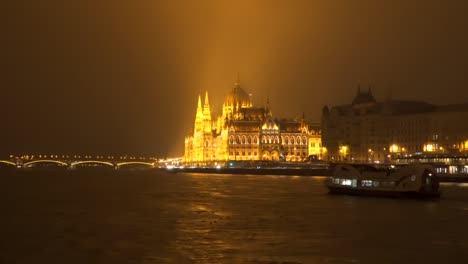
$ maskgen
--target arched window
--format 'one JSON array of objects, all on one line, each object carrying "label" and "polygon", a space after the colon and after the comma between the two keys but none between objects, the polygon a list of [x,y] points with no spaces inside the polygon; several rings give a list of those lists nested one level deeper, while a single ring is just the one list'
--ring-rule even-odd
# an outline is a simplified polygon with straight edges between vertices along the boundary
[{"label": "arched window", "polygon": [[297,136],[296,140],[296,144],[301,144],[301,137],[299,136]]},{"label": "arched window", "polygon": [[247,139],[247,143],[250,144],[252,143],[252,136],[249,135]]},{"label": "arched window", "polygon": [[253,140],[254,144],[258,144],[258,137],[256,136],[254,136]]},{"label": "arched window", "polygon": [[234,142],[234,136],[231,135],[229,138],[229,144],[233,144]]},{"label": "arched window", "polygon": [[285,144],[289,144],[290,143],[289,138],[287,135],[285,138]]},{"label": "arched window", "polygon": [[266,136],[262,136],[262,142],[263,144],[267,143],[267,141]]},{"label": "arched window", "polygon": [[279,142],[279,138],[277,135],[275,138],[275,144],[278,144]]},{"label": "arched window", "polygon": [[302,143],[303,145],[307,145],[307,138],[304,136],[302,139]]},{"label": "arched window", "polygon": [[293,144],[294,146],[295,142],[295,138],[293,137],[291,137],[291,144]]},{"label": "arched window", "polygon": [[238,144],[242,143],[241,142],[240,136],[236,136],[236,143]]},{"label": "arched window", "polygon": [[246,142],[246,138],[244,134],[241,139],[242,144],[245,144]]}]

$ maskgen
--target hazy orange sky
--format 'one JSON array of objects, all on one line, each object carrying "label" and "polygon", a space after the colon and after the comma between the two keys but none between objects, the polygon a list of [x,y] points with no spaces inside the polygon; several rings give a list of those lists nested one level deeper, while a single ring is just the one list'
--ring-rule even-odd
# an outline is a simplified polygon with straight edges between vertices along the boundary
[{"label": "hazy orange sky", "polygon": [[218,113],[224,97],[230,90],[239,71],[242,86],[253,95],[257,104],[263,104],[269,95],[274,116],[295,117],[305,112],[307,117],[319,121],[322,106],[350,103],[359,83],[366,88],[370,83],[378,100],[390,97],[397,99],[417,99],[440,104],[468,102],[467,4],[463,1],[273,1],[240,0],[236,1],[109,1],[15,1],[5,8],[1,55],[4,66],[1,81],[2,91],[0,109],[4,116],[1,135],[4,141],[1,147],[1,154],[32,152],[125,153],[164,155],[180,155],[183,151],[183,137],[192,128],[197,95],[208,90],[214,111]]}]

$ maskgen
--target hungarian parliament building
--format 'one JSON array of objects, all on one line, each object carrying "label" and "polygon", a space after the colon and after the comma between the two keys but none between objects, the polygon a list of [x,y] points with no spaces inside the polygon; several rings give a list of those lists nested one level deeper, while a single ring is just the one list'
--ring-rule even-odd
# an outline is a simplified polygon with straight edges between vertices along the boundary
[{"label": "hungarian parliament building", "polygon": [[257,161],[261,160],[274,161],[301,162],[312,156],[320,160],[321,148],[321,135],[319,127],[310,127],[304,120],[290,120],[274,118],[267,102],[267,107],[258,107],[254,106],[249,95],[241,87],[238,80],[232,90],[226,97],[222,109],[222,114],[216,118],[212,118],[207,92],[205,96],[203,106],[201,96],[199,96],[194,125],[193,133],[185,138],[185,148],[184,161],[188,164],[209,164],[214,162],[237,161]]}]

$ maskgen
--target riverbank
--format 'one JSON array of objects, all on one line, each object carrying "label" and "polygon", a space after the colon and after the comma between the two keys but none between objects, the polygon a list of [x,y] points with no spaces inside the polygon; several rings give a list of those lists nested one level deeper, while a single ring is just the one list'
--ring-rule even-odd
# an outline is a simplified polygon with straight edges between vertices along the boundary
[{"label": "riverbank", "polygon": [[[246,175],[274,175],[297,176],[331,176],[331,170],[327,168],[258,168],[260,169],[252,168],[174,168],[166,170],[171,173],[176,173],[180,172],[187,173],[218,174]],[[468,174],[440,174],[436,176],[440,182],[453,182],[468,183]]]},{"label": "riverbank", "polygon": [[[14,168],[10,169],[0,169],[0,176],[11,175],[17,176],[26,175],[37,175],[37,176],[53,174],[55,175],[72,176],[91,173],[98,175],[128,175],[151,174],[156,175],[162,173],[166,174],[187,173],[191,174],[195,173],[200,174],[207,174],[244,175],[262,175],[303,176],[307,177],[324,176],[330,176],[331,172],[328,168],[324,168],[243,168],[174,168],[170,169],[162,168],[124,169],[117,170],[105,167],[96,167],[94,168],[83,168],[70,170],[63,168],[47,168],[25,169],[18,169]],[[436,177],[442,182],[468,183],[468,174],[440,174]]]},{"label": "riverbank", "polygon": [[302,176],[329,176],[329,170],[322,168],[258,168],[260,169],[254,168],[174,168],[172,169],[168,169],[168,172],[175,173],[181,172],[184,173],[190,173],[221,174],[244,175],[269,175]]},{"label": "riverbank", "polygon": [[[166,170],[171,173],[189,173],[212,174],[219,174],[242,175],[273,175],[296,176],[330,176],[331,174],[330,169],[322,168],[258,168],[260,169],[252,168],[174,168]],[[468,174],[441,174],[437,176],[437,177],[440,182],[451,182],[468,183]]]}]

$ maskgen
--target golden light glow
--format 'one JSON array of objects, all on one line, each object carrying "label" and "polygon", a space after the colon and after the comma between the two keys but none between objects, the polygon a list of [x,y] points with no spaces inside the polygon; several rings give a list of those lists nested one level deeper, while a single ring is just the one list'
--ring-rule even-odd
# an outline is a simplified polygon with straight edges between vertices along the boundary
[{"label": "golden light glow", "polygon": [[67,163],[55,160],[33,160],[35,161],[30,161],[23,164],[23,166],[26,166],[31,165],[37,163],[54,163],[59,164],[65,166],[69,165]]},{"label": "golden light glow", "polygon": [[264,130],[269,129],[278,130],[279,129],[277,125],[275,123],[274,126],[271,128],[269,128],[266,122],[264,125],[263,123],[262,129]]},{"label": "golden light glow", "polygon": [[339,152],[344,155],[346,155],[349,149],[349,147],[347,146],[340,146],[339,148]]},{"label": "golden light glow", "polygon": [[154,163],[142,162],[121,162],[123,163],[118,163],[117,166],[130,165],[145,165],[149,166],[154,167],[155,164]]},{"label": "golden light glow", "polygon": [[114,167],[113,166],[115,165],[109,162],[101,161],[89,160],[87,161],[80,161],[72,163],[71,166],[77,166],[75,165],[94,163],[106,165]]},{"label": "golden light glow", "polygon": [[400,151],[400,147],[396,144],[392,144],[389,148],[389,151],[392,153],[396,153]]},{"label": "golden light glow", "polygon": [[429,144],[425,144],[423,148],[424,151],[427,152],[434,152],[435,150],[435,148],[433,144],[431,143],[427,143]]},{"label": "golden light glow", "polygon": [[1,163],[7,164],[15,166],[17,165],[13,162],[4,160],[0,160],[0,164]]},{"label": "golden light glow", "polygon": [[[285,124],[286,130],[273,118],[269,108],[254,107],[248,95],[237,82],[232,91],[226,98],[222,107],[222,115],[212,119],[210,105],[208,101],[208,93],[206,93],[204,106],[199,94],[195,118],[193,133],[184,138],[185,146],[184,163],[202,166],[220,161],[275,160],[286,157],[285,161],[301,161],[311,155],[316,155],[320,160],[322,157],[320,132],[311,132],[306,124],[302,122],[297,122],[289,127]],[[242,122],[247,120],[250,122]]]}]

